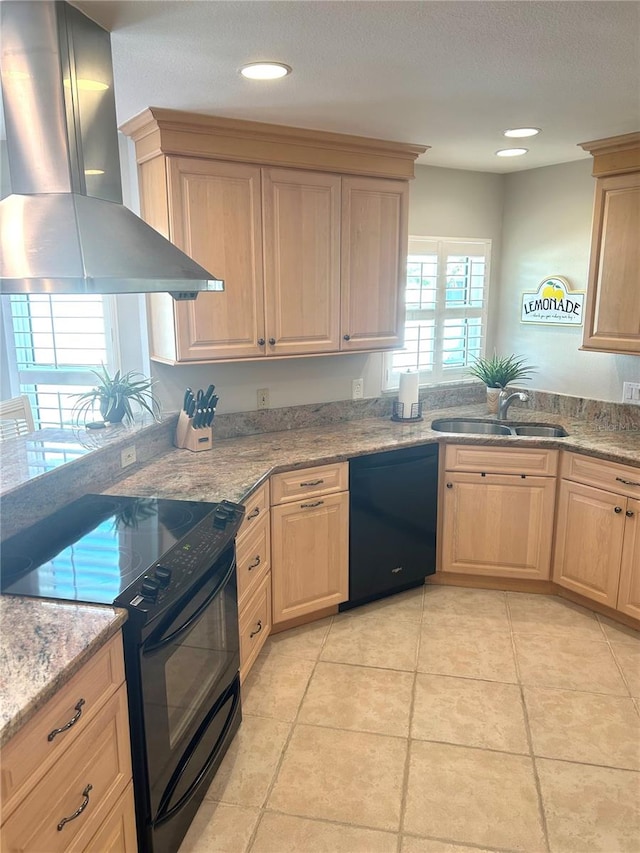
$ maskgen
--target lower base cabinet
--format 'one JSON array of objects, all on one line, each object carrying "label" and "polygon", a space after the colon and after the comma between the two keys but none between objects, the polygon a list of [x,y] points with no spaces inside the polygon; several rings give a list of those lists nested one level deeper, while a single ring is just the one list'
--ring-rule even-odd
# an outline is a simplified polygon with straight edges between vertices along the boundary
[{"label": "lower base cabinet", "polygon": [[446,448],[446,469],[444,474],[441,572],[541,580],[548,579],[550,574],[555,496],[555,463],[557,452],[540,450],[523,452],[519,449],[491,449],[452,445]]},{"label": "lower base cabinet", "polygon": [[341,463],[272,476],[272,494],[279,503],[271,508],[272,574],[272,595],[273,623],[277,624],[339,604],[348,599],[348,547],[349,523],[348,464]]},{"label": "lower base cabinet", "polygon": [[[4,853],[23,851],[79,851],[133,853],[137,850],[133,795],[127,699],[121,637],[119,633],[85,665],[12,739],[3,750],[2,773],[2,825],[0,831],[0,845]],[[75,716],[77,721],[71,728],[65,725]]]},{"label": "lower base cabinet", "polygon": [[640,493],[640,471],[625,466],[571,454],[564,454],[558,504],[553,579],[559,585],[634,617],[640,619],[640,497],[633,496]]},{"label": "lower base cabinet", "polygon": [[265,483],[246,501],[245,517],[236,542],[240,652],[240,678],[243,683],[269,635],[271,627],[271,558],[269,492],[269,484]]}]

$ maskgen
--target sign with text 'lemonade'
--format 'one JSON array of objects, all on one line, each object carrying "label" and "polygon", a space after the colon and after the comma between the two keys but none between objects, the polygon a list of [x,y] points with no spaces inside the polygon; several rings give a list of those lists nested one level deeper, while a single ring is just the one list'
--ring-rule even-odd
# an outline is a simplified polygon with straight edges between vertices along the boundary
[{"label": "sign with text 'lemonade'", "polygon": [[583,319],[584,291],[572,291],[567,280],[559,276],[553,276],[543,280],[535,292],[524,292],[522,301],[521,322],[566,325],[582,325]]}]

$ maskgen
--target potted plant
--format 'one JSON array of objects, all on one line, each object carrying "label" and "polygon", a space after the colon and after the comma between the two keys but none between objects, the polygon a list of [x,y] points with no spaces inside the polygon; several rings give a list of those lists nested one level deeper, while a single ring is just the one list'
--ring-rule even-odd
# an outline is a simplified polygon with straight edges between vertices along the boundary
[{"label": "potted plant", "polygon": [[468,368],[468,372],[473,376],[481,380],[487,386],[487,405],[489,413],[498,413],[498,400],[500,392],[510,383],[517,380],[528,380],[535,369],[533,366],[526,364],[524,357],[513,355],[501,357],[495,353],[491,358],[479,358]]},{"label": "potted plant", "polygon": [[133,419],[132,403],[151,414],[155,420],[159,420],[160,404],[152,392],[153,381],[135,370],[123,374],[119,369],[111,377],[103,364],[100,371],[92,371],[98,380],[98,384],[90,390],[75,395],[78,399],[74,406],[77,420],[84,416],[85,422],[97,403],[103,420],[109,423],[119,423],[124,419],[130,423]]}]

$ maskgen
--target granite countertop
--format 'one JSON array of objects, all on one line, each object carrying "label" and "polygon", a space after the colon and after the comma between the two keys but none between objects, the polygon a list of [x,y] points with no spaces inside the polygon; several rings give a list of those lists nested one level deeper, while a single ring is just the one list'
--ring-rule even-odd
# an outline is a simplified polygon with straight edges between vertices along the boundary
[{"label": "granite countertop", "polygon": [[128,616],[124,609],[0,595],[0,623],[2,634],[2,643],[0,649],[0,747],[4,745],[82,666],[122,625]]},{"label": "granite countertop", "polygon": [[220,440],[208,451],[194,453],[187,450],[171,449],[138,471],[114,484],[108,491],[112,494],[212,501],[227,499],[240,502],[271,473],[292,468],[313,466],[347,459],[359,455],[413,445],[443,441],[494,446],[563,448],[626,464],[640,465],[640,430],[611,429],[592,421],[575,420],[546,412],[511,408],[509,422],[561,424],[569,434],[566,438],[512,437],[444,433],[431,430],[432,419],[443,417],[488,418],[484,403],[427,411],[422,423],[396,423],[387,418],[369,418],[341,423]]},{"label": "granite countertop", "polygon": [[[607,460],[640,466],[640,429],[612,429],[594,419],[573,419],[548,412],[511,408],[509,422],[562,424],[569,434],[567,438],[510,437],[441,433],[430,429],[431,420],[441,417],[488,418],[485,403],[426,411],[423,423],[396,423],[387,418],[372,418],[217,440],[211,450],[199,453],[173,448],[157,453],[150,462],[104,491],[113,494],[210,501],[227,499],[242,503],[254,488],[276,471],[342,461],[358,455],[426,443],[449,442],[494,446],[563,448],[589,454]],[[0,596],[0,623],[2,627],[2,647],[0,651],[0,746],[7,741],[86,661],[126,620],[126,612],[115,608]]]}]

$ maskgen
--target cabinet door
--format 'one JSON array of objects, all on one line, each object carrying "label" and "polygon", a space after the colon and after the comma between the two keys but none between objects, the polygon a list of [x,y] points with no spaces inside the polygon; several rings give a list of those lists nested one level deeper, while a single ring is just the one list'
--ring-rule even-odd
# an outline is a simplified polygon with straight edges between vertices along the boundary
[{"label": "cabinet door", "polygon": [[404,295],[408,234],[408,183],[374,178],[344,177],[342,183],[341,282],[342,287],[341,346],[342,351],[394,348],[402,345],[404,317]]},{"label": "cabinet door", "polygon": [[267,355],[287,355],[339,351],[340,300],[339,259],[340,233],[340,177],[329,174],[272,168],[263,170],[263,187],[265,254],[265,280]]},{"label": "cabinet door", "polygon": [[348,492],[341,493],[280,505],[272,508],[272,569],[273,623],[283,622],[348,600]]},{"label": "cabinet door", "polygon": [[521,476],[445,472],[442,571],[479,575],[541,579],[549,578],[555,490],[554,478]]},{"label": "cabinet door", "polygon": [[560,483],[553,576],[555,582],[587,597],[616,608],[624,532],[626,499],[609,492],[562,479]]},{"label": "cabinet door", "polygon": [[583,348],[625,353],[640,353],[640,227],[640,173],[603,177],[597,180],[586,314]]},{"label": "cabinet door", "polygon": [[201,293],[192,301],[174,303],[177,361],[205,360],[264,355],[264,319],[261,222],[260,170],[257,166],[182,158],[168,158],[168,185],[172,242],[226,283],[224,292]]},{"label": "cabinet door", "polygon": [[626,508],[625,517],[624,538],[617,609],[640,620],[640,500],[628,498]]}]

